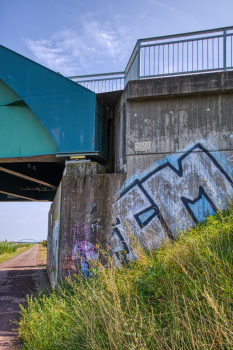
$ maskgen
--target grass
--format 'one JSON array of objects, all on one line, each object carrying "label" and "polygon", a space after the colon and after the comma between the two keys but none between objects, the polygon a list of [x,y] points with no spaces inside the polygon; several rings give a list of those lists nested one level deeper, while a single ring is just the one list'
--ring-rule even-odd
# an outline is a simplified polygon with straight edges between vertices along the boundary
[{"label": "grass", "polygon": [[39,249],[38,265],[46,265],[47,257],[47,247],[42,244],[39,244],[38,251]]},{"label": "grass", "polygon": [[218,212],[214,217],[207,218],[207,222],[185,232],[181,232],[178,240],[166,243],[158,249],[145,252],[129,234],[137,260],[117,269],[110,255],[106,257],[107,266],[93,265],[91,278],[85,279],[75,275],[73,281],[68,279],[59,285],[51,292],[43,293],[33,298],[28,298],[28,304],[26,308],[21,307],[21,316],[19,324],[19,333],[23,349],[52,350],[74,349],[101,350],[148,350],[152,349],[165,350],[191,349],[202,350],[233,349],[233,211],[233,206],[222,213]]},{"label": "grass", "polygon": [[20,254],[28,249],[33,245],[30,244],[25,244],[19,243],[21,244],[15,244],[14,242],[10,242],[4,241],[5,242],[0,242],[0,264]]}]

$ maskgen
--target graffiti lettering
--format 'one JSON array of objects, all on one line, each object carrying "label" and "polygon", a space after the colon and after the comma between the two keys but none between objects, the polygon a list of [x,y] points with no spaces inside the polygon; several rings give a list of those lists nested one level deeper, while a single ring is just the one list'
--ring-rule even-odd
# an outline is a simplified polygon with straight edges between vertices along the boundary
[{"label": "graffiti lettering", "polygon": [[[127,239],[124,234],[125,229],[124,222],[126,221],[130,224],[135,236],[137,236],[142,245],[147,246],[148,244],[153,247],[158,245],[168,236],[171,240],[176,234],[177,230],[181,230],[191,226],[195,223],[202,221],[207,214],[214,214],[217,210],[223,208],[227,200],[233,200],[233,183],[231,179],[212,155],[199,143],[183,154],[177,161],[177,168],[167,161],[162,165],[156,168],[140,180],[136,180],[123,191],[121,192],[119,200],[113,205],[114,212],[118,212],[118,221],[117,226],[112,233],[112,245],[116,254],[123,249],[127,252],[126,245],[129,251],[129,245]],[[131,253],[127,253],[128,258]],[[147,236],[148,232],[152,234]]]}]

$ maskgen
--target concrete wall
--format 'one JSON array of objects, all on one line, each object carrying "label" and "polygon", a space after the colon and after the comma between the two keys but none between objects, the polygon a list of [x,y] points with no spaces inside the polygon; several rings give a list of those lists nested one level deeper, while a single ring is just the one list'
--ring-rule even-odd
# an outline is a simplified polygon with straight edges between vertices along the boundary
[{"label": "concrete wall", "polygon": [[54,286],[57,281],[58,275],[58,270],[59,248],[60,226],[61,204],[62,184],[61,182],[57,190],[56,195],[50,209],[48,217],[48,226],[47,249],[47,270],[51,285]]},{"label": "concrete wall", "polygon": [[[121,234],[115,235],[114,232],[116,225],[115,217],[118,217],[117,212],[115,216],[113,210],[113,205],[117,200],[123,184],[125,180],[125,174],[104,174],[104,167],[96,163],[86,162],[87,163],[67,162],[64,174],[62,181],[57,192],[49,213],[48,232],[48,259],[47,263],[50,282],[53,287],[59,277],[64,278],[80,271],[85,276],[89,275],[88,262],[91,258],[95,260],[99,257],[99,251],[96,247],[97,243],[103,249],[111,246],[112,251],[120,254],[120,251],[124,249],[124,245],[119,245],[119,240],[122,240]],[[81,174],[85,171],[86,175]]]},{"label": "concrete wall", "polygon": [[114,161],[115,159],[114,170],[116,172],[126,172],[126,109],[125,96],[125,92],[123,92],[118,102],[115,107],[114,112],[114,121],[113,125],[114,129],[114,146],[113,144],[114,152]]},{"label": "concrete wall", "polygon": [[133,259],[134,257],[129,244],[126,225],[130,225],[132,231],[142,245],[152,247],[158,246],[167,237],[172,238],[177,235],[177,230],[183,230],[203,220],[205,216],[225,207],[228,201],[233,201],[233,72],[216,73],[129,82],[121,96],[114,110],[114,142],[115,174],[99,175],[100,169],[89,175],[87,166],[85,175],[81,176],[81,170],[67,171],[63,180],[62,189],[59,266],[59,276],[65,277],[70,273],[80,270],[88,275],[88,259],[97,259],[98,251],[95,246],[99,242],[105,250],[107,243],[111,248],[117,263],[122,259]]},{"label": "concrete wall", "polygon": [[99,174],[97,175],[73,176],[66,175],[63,179],[62,184],[62,202],[60,246],[59,276],[66,277],[73,272],[82,271],[83,275],[88,274],[88,260],[91,259],[97,260],[99,252],[96,248],[97,244],[105,250],[107,245],[111,245],[111,234],[115,226],[115,219],[112,209],[112,204],[118,199],[120,190],[125,179],[125,174]]},{"label": "concrete wall", "polygon": [[[125,231],[124,221],[130,222],[133,227],[135,233],[143,244],[155,245],[165,238],[166,232],[171,237],[175,236],[177,231],[191,226],[195,223],[202,221],[207,214],[212,214],[225,206],[227,201],[233,200],[232,182],[233,174],[233,120],[232,116],[233,104],[233,72],[225,72],[187,76],[163,78],[129,82],[123,93],[115,114],[115,125],[122,124],[124,110],[125,118],[125,129],[116,128],[116,144],[119,139],[125,146],[125,154],[120,147],[116,149],[116,160],[125,159],[126,178],[120,200],[114,206],[118,206],[119,214],[119,230]],[[116,172],[125,170],[116,162]],[[150,239],[144,237],[152,232]]]}]

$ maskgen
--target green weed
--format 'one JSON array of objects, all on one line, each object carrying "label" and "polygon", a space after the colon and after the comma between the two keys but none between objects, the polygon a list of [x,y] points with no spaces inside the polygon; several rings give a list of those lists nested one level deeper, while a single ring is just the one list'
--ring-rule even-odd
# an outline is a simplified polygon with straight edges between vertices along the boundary
[{"label": "green weed", "polygon": [[219,212],[213,217],[207,218],[206,222],[180,234],[178,239],[172,242],[167,242],[158,249],[145,251],[132,239],[132,247],[138,259],[117,269],[110,254],[106,258],[107,263],[105,267],[99,263],[92,267],[92,277],[84,280],[75,274],[73,280],[67,279],[56,286],[52,292],[29,298],[26,309],[21,306],[21,318],[19,324],[19,334],[23,344],[21,349],[52,350],[74,349],[103,350],[146,350],[153,349],[166,350],[195,349],[199,350],[233,349],[233,223],[233,206],[223,212]]}]

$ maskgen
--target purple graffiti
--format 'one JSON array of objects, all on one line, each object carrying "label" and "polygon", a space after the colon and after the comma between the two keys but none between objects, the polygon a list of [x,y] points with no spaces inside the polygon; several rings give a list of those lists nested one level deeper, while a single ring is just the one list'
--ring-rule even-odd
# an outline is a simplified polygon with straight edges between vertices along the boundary
[{"label": "purple graffiti", "polygon": [[87,241],[81,241],[77,243],[76,243],[73,248],[72,251],[72,256],[73,260],[76,260],[82,257],[82,258],[91,259],[96,259],[96,253],[95,251],[96,249],[94,245]]},{"label": "purple graffiti", "polygon": [[91,229],[86,226],[84,222],[76,222],[74,226],[70,231],[70,236],[74,238],[84,238],[88,236],[91,232]]}]

